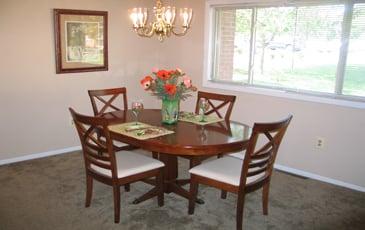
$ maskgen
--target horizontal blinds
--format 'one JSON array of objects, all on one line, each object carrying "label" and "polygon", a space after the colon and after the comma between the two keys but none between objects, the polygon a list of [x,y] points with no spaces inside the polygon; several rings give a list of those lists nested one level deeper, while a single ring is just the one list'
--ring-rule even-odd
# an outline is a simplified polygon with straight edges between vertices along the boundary
[{"label": "horizontal blinds", "polygon": [[251,0],[207,0],[210,4],[216,6],[214,7],[233,8],[238,8],[257,7],[280,6],[300,6],[321,5],[339,5],[349,3],[365,3],[365,0],[269,0],[265,1]]}]

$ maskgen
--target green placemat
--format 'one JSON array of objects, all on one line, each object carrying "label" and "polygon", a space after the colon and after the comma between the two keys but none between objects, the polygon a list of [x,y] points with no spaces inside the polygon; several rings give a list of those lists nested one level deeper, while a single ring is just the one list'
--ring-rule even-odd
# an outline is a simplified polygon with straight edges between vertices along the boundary
[{"label": "green placemat", "polygon": [[201,116],[191,112],[180,112],[179,116],[179,120],[182,121],[189,122],[200,125],[205,125],[214,123],[224,121],[224,119],[218,117],[207,115],[205,117],[205,121],[201,121]]},{"label": "green placemat", "polygon": [[154,126],[147,124],[139,122],[137,124],[134,122],[128,122],[130,123],[126,123],[115,125],[113,125],[109,126],[109,130],[131,137],[141,140],[149,139],[150,138],[154,138],[174,133],[174,131],[169,130],[162,127]]}]

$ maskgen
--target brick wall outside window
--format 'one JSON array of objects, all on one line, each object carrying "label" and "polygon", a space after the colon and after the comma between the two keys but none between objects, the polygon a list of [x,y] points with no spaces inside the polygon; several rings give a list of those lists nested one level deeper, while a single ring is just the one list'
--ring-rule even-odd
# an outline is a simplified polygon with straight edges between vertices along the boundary
[{"label": "brick wall outside window", "polygon": [[218,31],[221,40],[220,47],[217,58],[218,63],[217,64],[218,68],[217,72],[217,76],[219,80],[232,80],[233,72],[234,45],[235,31],[235,20],[236,14],[235,10],[226,10],[221,12],[219,16],[220,24]]}]

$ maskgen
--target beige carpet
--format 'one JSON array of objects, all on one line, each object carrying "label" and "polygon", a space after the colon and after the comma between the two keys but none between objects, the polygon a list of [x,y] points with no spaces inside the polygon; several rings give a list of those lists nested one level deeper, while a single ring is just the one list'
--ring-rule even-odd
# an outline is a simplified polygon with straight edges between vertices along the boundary
[{"label": "beige carpet", "polygon": [[[235,206],[236,196],[230,193],[226,200],[219,199],[220,191],[202,186],[200,188],[200,195],[205,201],[205,205],[197,205],[195,214],[190,217],[187,213],[187,200],[171,194],[165,194],[165,207],[158,207],[156,199],[147,201],[137,205],[132,204],[133,199],[142,194],[148,189],[148,185],[141,183],[132,184],[130,193],[122,192],[121,223],[113,224],[113,203],[111,187],[95,182],[92,202],[89,208],[84,208],[85,192],[85,179],[82,156],[80,152],[62,155],[8,165],[0,167],[0,230],[15,229],[58,229],[62,230],[75,229],[117,229],[121,230],[164,229],[235,229]],[[261,206],[261,190],[247,195],[244,213],[244,229],[329,229],[333,230],[344,229],[365,229],[365,193],[358,192],[308,179],[304,179],[279,172],[275,172],[272,179],[268,216],[263,216]],[[185,171],[186,176],[187,162],[181,159],[181,171]]]}]

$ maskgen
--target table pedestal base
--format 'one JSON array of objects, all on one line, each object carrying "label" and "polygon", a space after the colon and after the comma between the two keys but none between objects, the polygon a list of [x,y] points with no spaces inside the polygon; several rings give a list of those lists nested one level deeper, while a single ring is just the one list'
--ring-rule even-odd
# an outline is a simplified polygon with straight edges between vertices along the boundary
[{"label": "table pedestal base", "polygon": [[[160,161],[164,162],[165,166],[164,173],[164,182],[163,189],[165,193],[174,193],[189,200],[190,198],[190,193],[186,189],[182,188],[182,186],[190,183],[190,179],[183,179],[179,180],[177,179],[178,175],[178,165],[177,156],[174,156],[166,154],[160,153],[159,158]],[[158,191],[157,188],[153,188],[145,194],[138,198],[133,201],[133,204],[137,204],[142,202],[155,196],[156,196]],[[155,185],[155,180],[145,180],[144,182],[150,184]],[[204,204],[204,200],[197,198],[196,203],[200,204]]]}]

